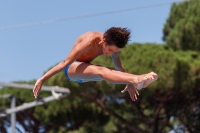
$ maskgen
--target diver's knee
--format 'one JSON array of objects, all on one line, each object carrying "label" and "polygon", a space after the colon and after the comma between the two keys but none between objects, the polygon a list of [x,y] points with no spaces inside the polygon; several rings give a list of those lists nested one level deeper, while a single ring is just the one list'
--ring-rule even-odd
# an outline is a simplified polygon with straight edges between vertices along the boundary
[{"label": "diver's knee", "polygon": [[98,67],[97,70],[98,76],[102,79],[104,79],[105,75],[109,74],[110,70],[112,70],[112,69],[105,67],[101,66],[103,67]]}]

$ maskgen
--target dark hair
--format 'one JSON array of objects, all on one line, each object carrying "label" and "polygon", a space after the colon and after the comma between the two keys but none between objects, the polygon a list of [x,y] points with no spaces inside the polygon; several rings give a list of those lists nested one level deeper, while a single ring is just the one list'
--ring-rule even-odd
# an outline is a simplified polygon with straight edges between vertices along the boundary
[{"label": "dark hair", "polygon": [[124,48],[128,42],[130,38],[130,30],[126,28],[114,27],[112,27],[107,30],[106,31],[104,34],[105,41],[107,45],[113,45],[113,44],[117,46],[119,48]]}]

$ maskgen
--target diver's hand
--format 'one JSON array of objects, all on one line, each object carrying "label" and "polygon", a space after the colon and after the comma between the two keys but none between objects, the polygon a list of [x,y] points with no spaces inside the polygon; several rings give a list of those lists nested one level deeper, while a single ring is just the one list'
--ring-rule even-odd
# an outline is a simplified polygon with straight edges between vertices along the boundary
[{"label": "diver's hand", "polygon": [[34,88],[33,89],[34,97],[37,98],[39,94],[39,92],[41,89],[43,82],[41,79],[38,79],[35,84]]},{"label": "diver's hand", "polygon": [[130,84],[126,85],[125,89],[120,92],[123,93],[127,91],[128,91],[132,101],[136,101],[137,99],[137,95],[138,97],[139,93],[135,86],[133,84]]}]

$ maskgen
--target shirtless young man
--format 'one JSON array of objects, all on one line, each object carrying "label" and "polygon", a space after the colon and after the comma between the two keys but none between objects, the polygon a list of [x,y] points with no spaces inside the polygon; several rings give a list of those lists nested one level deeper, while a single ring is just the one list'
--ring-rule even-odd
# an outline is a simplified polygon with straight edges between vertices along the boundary
[{"label": "shirtless young man", "polygon": [[[114,84],[126,84],[125,88],[122,92],[128,91],[131,98],[134,102],[137,98],[138,93],[137,89],[145,88],[147,86],[158,78],[157,74],[153,72],[141,75],[136,75],[125,72],[125,70],[122,65],[120,61],[119,54],[119,50],[125,47],[129,40],[130,36],[130,31],[126,28],[112,27],[104,33],[100,32],[87,32],[81,35],[76,41],[69,55],[62,61],[51,69],[45,74],[40,78],[36,82],[33,90],[34,96],[36,99],[40,91],[43,83],[52,76],[62,70],[64,70],[67,78],[72,81],[81,82],[97,81],[104,80]],[[115,69],[111,69],[106,67],[90,64],[96,57],[104,54],[112,55],[111,56],[115,66]]]}]

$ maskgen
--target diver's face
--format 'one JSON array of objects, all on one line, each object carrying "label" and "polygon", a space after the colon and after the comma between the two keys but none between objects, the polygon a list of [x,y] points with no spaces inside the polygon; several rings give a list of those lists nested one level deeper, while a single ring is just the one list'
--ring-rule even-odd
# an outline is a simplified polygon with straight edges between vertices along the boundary
[{"label": "diver's face", "polygon": [[113,55],[112,54],[119,51],[121,49],[116,46],[117,45],[112,44],[114,45],[107,45],[105,42],[103,49],[103,54]]}]

